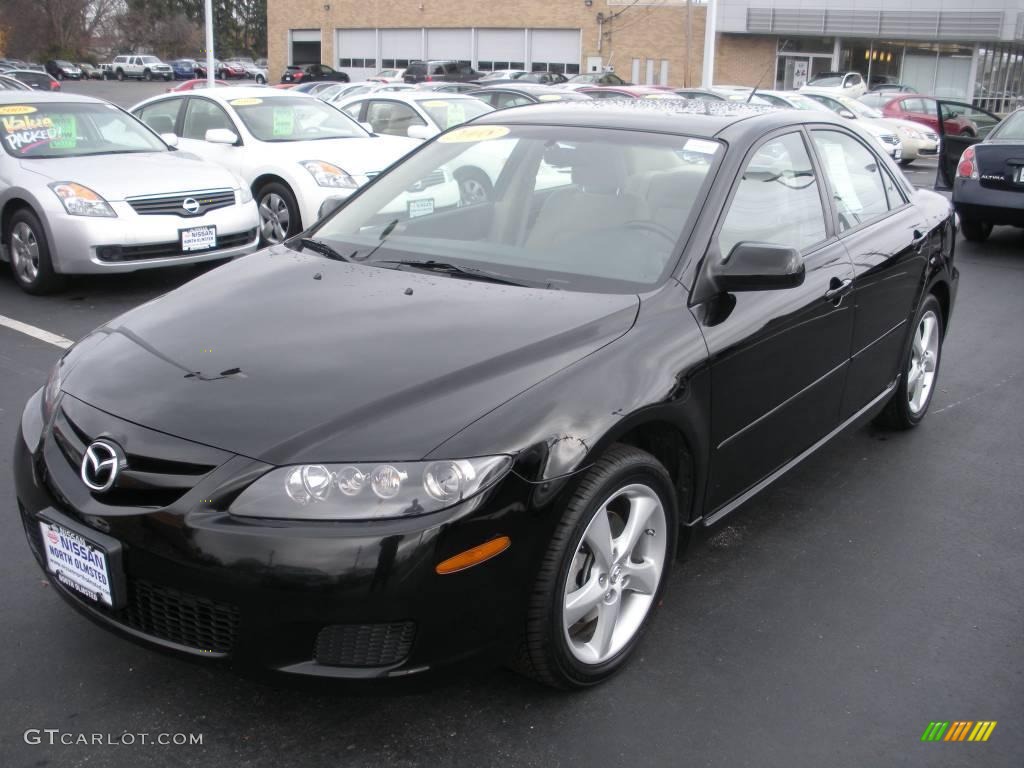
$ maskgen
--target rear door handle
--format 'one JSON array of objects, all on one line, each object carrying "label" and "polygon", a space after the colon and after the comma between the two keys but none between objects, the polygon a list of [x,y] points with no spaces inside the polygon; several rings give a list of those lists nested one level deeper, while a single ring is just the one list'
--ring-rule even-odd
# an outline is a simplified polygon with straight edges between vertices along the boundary
[{"label": "rear door handle", "polygon": [[842,298],[852,290],[853,282],[851,278],[840,280],[834,277],[830,283],[830,288],[825,292],[824,296],[826,300],[834,300]]}]

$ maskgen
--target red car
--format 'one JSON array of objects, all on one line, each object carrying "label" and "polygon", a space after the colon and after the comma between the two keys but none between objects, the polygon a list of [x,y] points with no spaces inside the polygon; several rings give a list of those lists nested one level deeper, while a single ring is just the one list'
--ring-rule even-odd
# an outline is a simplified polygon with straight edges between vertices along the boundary
[{"label": "red car", "polygon": [[630,85],[626,86],[598,86],[578,88],[576,90],[596,99],[605,98],[629,98],[638,99],[653,96],[663,97],[672,95],[672,91],[665,86],[643,85]]},{"label": "red car", "polygon": [[940,132],[937,101],[941,101],[943,106],[944,133],[947,135],[973,137],[986,134],[988,130],[1000,120],[995,116],[966,104],[957,103],[916,94],[900,94],[889,101],[881,108],[885,117],[910,120],[927,126],[937,133]]},{"label": "red car", "polygon": [[[202,79],[194,79],[185,81],[174,87],[166,89],[169,92],[179,92],[207,88],[209,82],[204,78]],[[221,80],[214,80],[215,86],[225,86],[229,84]]]},{"label": "red car", "polygon": [[247,72],[241,64],[236,62],[221,62],[219,69],[217,73],[221,78],[226,79],[234,78],[238,79],[247,77]]}]

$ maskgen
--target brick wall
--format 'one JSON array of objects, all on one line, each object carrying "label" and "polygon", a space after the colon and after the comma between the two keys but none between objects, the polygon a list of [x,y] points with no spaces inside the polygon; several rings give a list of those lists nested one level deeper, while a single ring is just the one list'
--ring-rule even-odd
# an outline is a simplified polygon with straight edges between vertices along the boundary
[{"label": "brick wall", "polygon": [[[335,66],[334,31],[338,28],[468,28],[572,28],[582,30],[581,71],[588,56],[601,56],[622,78],[630,80],[632,59],[641,59],[640,82],[646,77],[645,59],[654,59],[655,80],[660,72],[660,59],[669,61],[669,83],[674,86],[700,85],[706,6],[690,6],[691,46],[687,46],[687,6],[608,5],[604,0],[596,0],[588,9],[583,1],[521,0],[514,3],[481,3],[477,0],[287,0],[268,0],[268,55],[272,82],[278,78],[287,61],[289,29],[321,29],[322,61]],[[715,75],[718,82],[753,84],[774,58],[775,39],[745,36],[719,35],[724,49],[717,56],[722,72]],[[598,51],[598,12],[608,18],[621,11],[618,16],[602,25],[603,37]]]}]

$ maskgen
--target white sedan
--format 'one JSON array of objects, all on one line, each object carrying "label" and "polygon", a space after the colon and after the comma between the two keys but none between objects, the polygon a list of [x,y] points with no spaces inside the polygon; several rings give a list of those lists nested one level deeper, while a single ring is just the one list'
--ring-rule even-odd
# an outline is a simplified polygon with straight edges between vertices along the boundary
[{"label": "white sedan", "polygon": [[[417,146],[418,142],[408,138],[376,136],[353,119],[314,97],[270,89],[254,90],[250,87],[226,87],[195,93],[169,94],[148,99],[130,110],[163,137],[189,153],[229,169],[248,183],[259,205],[262,242],[279,243],[313,224],[325,199],[346,197]],[[438,196],[429,187],[445,185],[457,196],[457,187],[452,179],[430,179],[418,190],[409,190],[407,204],[414,210],[420,198],[435,200]]]}]

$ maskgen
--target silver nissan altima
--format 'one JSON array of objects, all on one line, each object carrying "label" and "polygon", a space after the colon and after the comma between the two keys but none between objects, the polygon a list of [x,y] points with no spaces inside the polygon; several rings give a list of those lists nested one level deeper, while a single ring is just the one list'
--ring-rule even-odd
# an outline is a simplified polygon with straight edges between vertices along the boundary
[{"label": "silver nissan altima", "polygon": [[29,293],[48,293],[60,288],[64,274],[111,273],[237,257],[257,249],[259,214],[249,188],[229,171],[174,148],[175,137],[162,138],[127,112],[102,100],[65,94],[45,94],[0,91],[0,260],[9,261],[17,284]]}]

